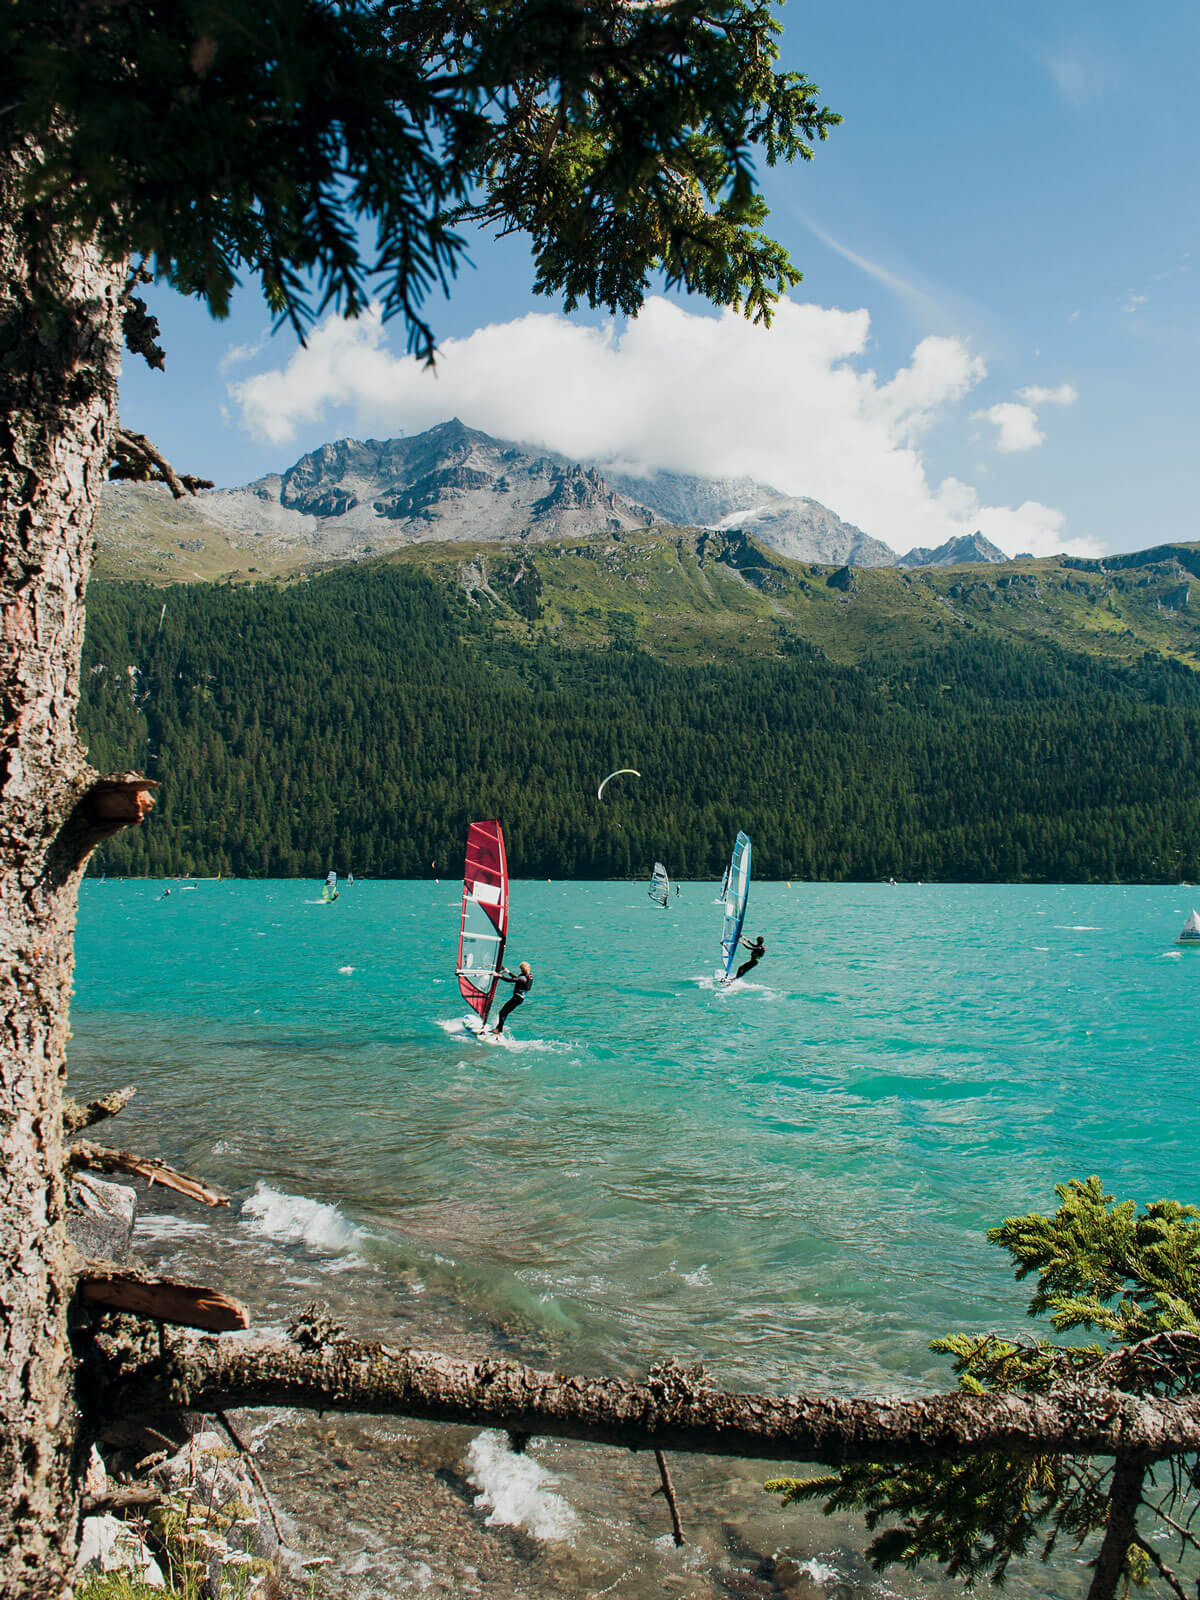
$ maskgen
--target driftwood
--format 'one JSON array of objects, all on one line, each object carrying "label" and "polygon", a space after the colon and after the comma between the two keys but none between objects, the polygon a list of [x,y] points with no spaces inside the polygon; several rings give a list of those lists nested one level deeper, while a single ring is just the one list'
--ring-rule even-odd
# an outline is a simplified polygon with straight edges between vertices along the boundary
[{"label": "driftwood", "polygon": [[216,1289],[180,1283],[134,1268],[105,1263],[86,1262],[77,1275],[77,1295],[84,1301],[113,1310],[129,1312],[143,1318],[216,1332],[243,1330],[249,1326],[249,1313],[242,1304]]},{"label": "driftwood", "polygon": [[72,1145],[69,1155],[70,1164],[75,1167],[111,1173],[120,1172],[145,1177],[151,1185],[157,1183],[209,1206],[230,1205],[230,1197],[201,1180],[179,1172],[158,1158],[94,1144],[88,1141],[79,1141]]},{"label": "driftwood", "polygon": [[164,1498],[162,1491],[145,1487],[122,1487],[92,1495],[84,1495],[81,1505],[81,1512],[84,1517],[102,1513],[142,1509],[161,1504]]},{"label": "driftwood", "polygon": [[660,1489],[653,1492],[663,1494],[668,1506],[672,1523],[673,1541],[676,1547],[682,1547],[685,1542],[676,1497],[664,1454],[661,1449],[655,1448],[654,1453],[660,1476]]},{"label": "driftwood", "polygon": [[64,1132],[68,1138],[74,1138],[77,1134],[103,1120],[119,1113],[136,1094],[136,1088],[131,1086],[98,1098],[83,1106],[64,1096],[63,1109],[63,1120]]},{"label": "driftwood", "polygon": [[223,1340],[170,1334],[154,1352],[107,1349],[100,1333],[92,1402],[101,1417],[134,1414],[144,1418],[185,1408],[205,1412],[266,1406],[414,1417],[622,1447],[828,1464],[877,1461],[928,1462],[986,1452],[1141,1456],[1151,1460],[1200,1450],[1200,1396],[1168,1400],[1077,1384],[1045,1394],[951,1394],[904,1400],[722,1393],[711,1387],[701,1371],[667,1363],[653,1369],[645,1383],[545,1373],[521,1365],[335,1338],[325,1343],[263,1338]]}]

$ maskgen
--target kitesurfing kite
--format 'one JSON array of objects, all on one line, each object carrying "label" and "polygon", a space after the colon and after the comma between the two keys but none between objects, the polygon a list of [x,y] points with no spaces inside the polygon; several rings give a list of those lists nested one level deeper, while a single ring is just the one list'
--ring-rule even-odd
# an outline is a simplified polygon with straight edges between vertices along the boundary
[{"label": "kitesurfing kite", "polygon": [[614,778],[621,775],[629,775],[636,776],[640,778],[641,774],[635,769],[617,769],[602,780],[597,791],[597,796],[600,800],[603,796],[604,790],[608,783]]},{"label": "kitesurfing kite", "polygon": [[479,1019],[478,1032],[485,1028],[500,976],[508,926],[509,882],[503,832],[499,820],[471,822],[468,827],[457,970],[460,992]]},{"label": "kitesurfing kite", "polygon": [[726,872],[722,900],[724,914],[721,943],[722,963],[714,976],[721,985],[730,982],[742,934],[749,894],[751,866],[751,841],[744,832],[739,832],[734,846],[730,864]]}]

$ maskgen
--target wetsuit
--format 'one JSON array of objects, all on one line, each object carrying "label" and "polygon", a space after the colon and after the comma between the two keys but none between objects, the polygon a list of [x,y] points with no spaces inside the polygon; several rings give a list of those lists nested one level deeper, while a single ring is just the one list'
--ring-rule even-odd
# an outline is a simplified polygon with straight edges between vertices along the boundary
[{"label": "wetsuit", "polygon": [[740,942],[751,951],[750,958],[739,967],[734,975],[735,980],[740,979],[748,972],[755,967],[765,953],[765,945],[761,939],[750,945],[744,940]]},{"label": "wetsuit", "polygon": [[532,984],[532,976],[521,973],[513,977],[501,972],[501,980],[513,982],[513,994],[501,1009],[494,1030],[497,1034],[501,1033],[506,1019],[512,1011],[521,1005]]}]

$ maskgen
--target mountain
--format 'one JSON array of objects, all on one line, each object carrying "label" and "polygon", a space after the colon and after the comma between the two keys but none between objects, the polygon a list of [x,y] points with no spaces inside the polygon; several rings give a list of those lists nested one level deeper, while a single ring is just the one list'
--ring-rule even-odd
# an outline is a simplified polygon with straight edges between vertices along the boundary
[{"label": "mountain", "polygon": [[1008,557],[977,530],[973,535],[956,537],[935,548],[915,547],[896,560],[896,566],[905,569],[910,569],[984,562],[989,563],[1007,562]]},{"label": "mountain", "polygon": [[130,483],[106,484],[96,522],[100,569],[105,576],[177,580],[220,577],[235,572],[271,577],[318,563],[359,560],[421,542],[536,542],[619,535],[655,524],[749,530],[762,543],[789,557],[835,565],[880,566],[894,563],[894,553],[814,500],[787,497],[748,478],[716,480],[664,472],[638,478],[491,437],[454,419],[411,437],[383,440],[339,439],[308,453],[282,474],[271,474],[244,487],[211,491],[177,504],[162,486]]},{"label": "mountain", "polygon": [[679,526],[709,527],[746,530],[761,542],[789,558],[838,566],[849,564],[864,567],[895,565],[895,553],[885,544],[869,536],[820,503],[808,498],[786,496],[749,478],[711,479],[662,471],[642,477],[605,470],[607,481],[619,492]]},{"label": "mountain", "polygon": [[327,553],[370,552],[414,541],[472,539],[549,539],[589,533],[611,533],[648,525],[647,512],[618,498],[595,470],[551,454],[535,453],[467,427],[455,419],[415,436],[382,441],[345,439],[308,453],[281,475],[271,475],[245,489],[219,492],[206,496],[205,513],[233,525],[257,525],[263,505],[280,508],[282,526],[305,529]]},{"label": "mountain", "polygon": [[532,540],[615,534],[649,525],[654,514],[614,493],[594,468],[493,438],[454,419],[415,436],[382,441],[343,439],[306,454],[283,474],[271,474],[244,487],[210,491],[176,505],[159,485],[106,484],[96,522],[102,572],[112,576],[213,577],[236,569],[269,576],[319,562],[361,559],[417,542]]}]

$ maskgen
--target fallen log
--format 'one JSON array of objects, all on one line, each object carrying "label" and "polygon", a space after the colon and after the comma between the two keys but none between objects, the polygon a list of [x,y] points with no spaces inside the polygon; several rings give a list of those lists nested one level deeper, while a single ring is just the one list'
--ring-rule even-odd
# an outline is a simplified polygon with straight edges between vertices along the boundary
[{"label": "fallen log", "polygon": [[69,1154],[70,1166],[111,1173],[121,1172],[146,1178],[151,1185],[156,1183],[174,1190],[209,1206],[230,1205],[230,1197],[202,1180],[181,1173],[159,1158],[102,1146],[81,1140],[72,1145]]},{"label": "fallen log", "polygon": [[180,1283],[138,1269],[88,1261],[81,1267],[76,1280],[77,1294],[83,1301],[109,1309],[127,1312],[155,1321],[215,1332],[243,1330],[249,1326],[249,1313],[242,1304],[216,1289]]},{"label": "fallen log", "polygon": [[113,1092],[82,1105],[64,1096],[63,1105],[63,1123],[65,1136],[72,1138],[85,1129],[120,1112],[136,1093],[136,1088],[132,1086]]},{"label": "fallen log", "polygon": [[1114,1455],[1132,1452],[1154,1459],[1200,1450],[1200,1396],[1169,1400],[1076,1384],[1045,1394],[945,1394],[906,1400],[724,1393],[713,1389],[701,1370],[666,1363],[653,1369],[646,1382],[553,1374],[495,1360],[475,1360],[336,1337],[322,1343],[257,1337],[227,1340],[168,1334],[153,1353],[106,1348],[100,1332],[94,1403],[101,1416],[163,1414],[184,1408],[204,1412],[267,1406],[411,1417],[617,1446],[835,1465],[853,1462],[930,1462],[977,1453]]}]

